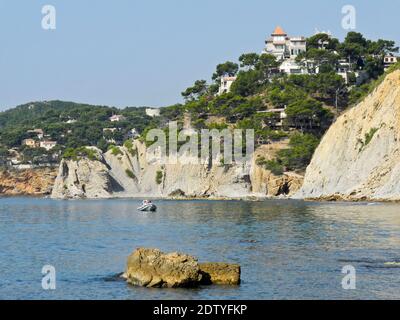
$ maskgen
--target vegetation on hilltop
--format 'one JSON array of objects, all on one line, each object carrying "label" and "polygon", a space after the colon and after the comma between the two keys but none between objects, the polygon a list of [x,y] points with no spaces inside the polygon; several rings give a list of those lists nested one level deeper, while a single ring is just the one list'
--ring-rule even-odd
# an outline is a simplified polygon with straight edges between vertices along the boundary
[{"label": "vegetation on hilltop", "polygon": [[[212,77],[213,82],[209,84],[204,80],[198,80],[181,94],[185,99],[185,104],[164,108],[163,113],[170,119],[182,121],[184,111],[191,115],[192,123],[196,129],[210,128],[208,119],[213,116],[225,119],[225,125],[231,128],[254,129],[257,142],[273,141],[289,137],[289,149],[279,153],[276,160],[267,164],[276,173],[291,170],[303,171],[307,166],[320,139],[337,115],[366,95],[384,73],[384,57],[399,50],[394,41],[382,40],[373,41],[356,32],[349,32],[343,43],[325,34],[318,34],[307,39],[308,47],[306,52],[297,57],[298,64],[313,64],[309,67],[310,74],[286,75],[277,71],[280,64],[273,55],[250,53],[241,55],[237,63],[230,61],[218,65]],[[216,93],[223,76],[237,76],[231,87],[231,92],[218,95]],[[347,84],[342,76],[338,75],[337,71],[343,61],[350,62],[349,78]],[[281,123],[276,111],[268,110],[285,108],[287,118]],[[356,81],[356,73],[364,74],[360,81]]]},{"label": "vegetation on hilltop", "polygon": [[[22,162],[26,163],[31,162],[32,158],[40,155],[64,153],[67,149],[72,150],[87,146],[96,146],[106,152],[109,145],[115,143],[122,144],[129,136],[131,129],[135,128],[139,134],[152,123],[158,124],[158,120],[148,117],[145,113],[145,107],[137,108],[130,107],[123,109],[104,106],[97,106],[59,101],[48,101],[46,102],[35,102],[23,105],[0,113],[0,147],[2,158],[7,157],[9,149],[13,148],[25,155]],[[39,148],[28,148],[22,146],[23,140],[29,138],[37,139],[37,133],[27,131],[33,129],[42,129],[45,135],[44,139],[48,140],[57,141],[57,146],[48,152]],[[112,122],[108,119],[115,114],[121,114],[125,118],[118,122]]]}]

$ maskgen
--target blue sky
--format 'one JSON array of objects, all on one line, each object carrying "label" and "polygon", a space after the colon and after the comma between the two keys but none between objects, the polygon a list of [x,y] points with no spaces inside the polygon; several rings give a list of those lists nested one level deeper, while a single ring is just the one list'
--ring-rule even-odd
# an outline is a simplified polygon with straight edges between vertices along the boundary
[{"label": "blue sky", "polygon": [[[217,63],[236,59],[243,52],[261,52],[265,39],[277,25],[281,25],[290,35],[312,35],[316,30],[330,30],[336,37],[343,38],[347,31],[341,28],[342,6],[351,3],[357,10],[357,30],[372,39],[382,38],[400,41],[400,30],[397,23],[400,10],[400,0],[367,1],[363,0],[332,1],[320,0],[292,0],[280,1],[258,0],[95,0],[0,0],[0,111],[30,101],[57,99],[121,107],[128,106],[165,106],[181,101],[180,92],[198,79],[209,79]],[[46,31],[41,28],[42,6],[47,4],[54,5],[57,11],[57,30]]]}]

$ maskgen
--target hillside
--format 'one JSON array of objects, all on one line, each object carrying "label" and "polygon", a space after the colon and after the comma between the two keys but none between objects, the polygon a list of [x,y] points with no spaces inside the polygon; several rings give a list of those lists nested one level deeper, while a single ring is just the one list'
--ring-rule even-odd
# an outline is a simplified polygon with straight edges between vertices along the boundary
[{"label": "hillside", "polygon": [[[232,129],[254,130],[256,152],[252,170],[267,178],[254,177],[255,187],[263,194],[270,193],[271,185],[268,179],[271,173],[279,181],[290,182],[286,174],[303,175],[322,137],[337,117],[368,95],[388,66],[383,59],[399,50],[393,41],[380,40],[376,41],[368,40],[361,34],[350,31],[343,42],[326,34],[317,34],[307,39],[307,50],[298,54],[294,59],[292,55],[280,57],[272,51],[261,54],[247,53],[240,56],[237,63],[230,61],[217,65],[210,84],[203,80],[196,80],[193,85],[182,92],[184,103],[162,108],[154,114],[146,113],[146,107],[117,109],[117,108],[58,101],[32,102],[0,113],[0,165],[14,168],[57,165],[64,160],[72,160],[83,154],[90,160],[93,155],[89,147],[96,147],[105,155],[109,150],[118,155],[120,147],[139,142],[148,147],[154,142],[146,140],[148,131],[155,128],[161,129],[169,136],[168,126],[170,121],[178,121],[178,130],[187,129],[198,133],[205,129]],[[275,194],[287,194],[286,190],[281,191],[278,182]],[[281,67],[288,64],[297,66],[296,70]],[[176,169],[173,173],[179,177],[180,173]]]},{"label": "hillside", "polygon": [[[0,113],[0,159],[15,157],[6,150],[13,149],[19,154],[18,159],[23,163],[29,163],[38,158],[60,156],[68,148],[77,148],[89,145],[97,146],[104,150],[110,145],[109,141],[122,144],[129,135],[133,128],[139,133],[152,122],[152,118],[148,117],[145,112],[146,107],[121,109],[104,106],[99,106],[60,101],[45,101],[28,103]],[[42,148],[28,148],[23,145],[24,139],[32,139],[38,144],[42,141],[53,141],[58,144],[49,151]],[[111,122],[110,117],[114,115],[122,115],[121,121]],[[32,130],[38,130],[43,133],[38,138],[38,131]],[[112,129],[107,131],[103,129]]]}]

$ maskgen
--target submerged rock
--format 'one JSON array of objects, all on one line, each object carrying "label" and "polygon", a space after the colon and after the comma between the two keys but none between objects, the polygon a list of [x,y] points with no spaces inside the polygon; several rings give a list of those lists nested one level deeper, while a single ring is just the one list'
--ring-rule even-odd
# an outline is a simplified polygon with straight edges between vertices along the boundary
[{"label": "submerged rock", "polygon": [[128,283],[137,286],[152,288],[164,288],[195,287],[199,285],[208,285],[212,284],[225,285],[240,285],[240,266],[235,264],[219,263],[205,263],[199,264],[196,258],[186,254],[174,252],[166,254],[157,249],[139,248],[129,256],[126,271],[122,276]]},{"label": "submerged rock", "polygon": [[202,276],[202,284],[207,284],[230,285],[240,285],[240,280],[241,270],[240,265],[235,264],[219,263],[200,263],[200,268]]}]

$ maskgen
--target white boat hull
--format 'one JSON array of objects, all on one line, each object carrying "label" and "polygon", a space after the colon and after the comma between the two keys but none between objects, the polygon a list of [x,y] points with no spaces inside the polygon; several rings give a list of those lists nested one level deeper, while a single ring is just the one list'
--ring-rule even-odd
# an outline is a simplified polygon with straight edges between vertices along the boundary
[{"label": "white boat hull", "polygon": [[157,207],[153,204],[145,204],[147,205],[143,205],[137,209],[140,211],[149,211],[153,212],[157,210]]}]

